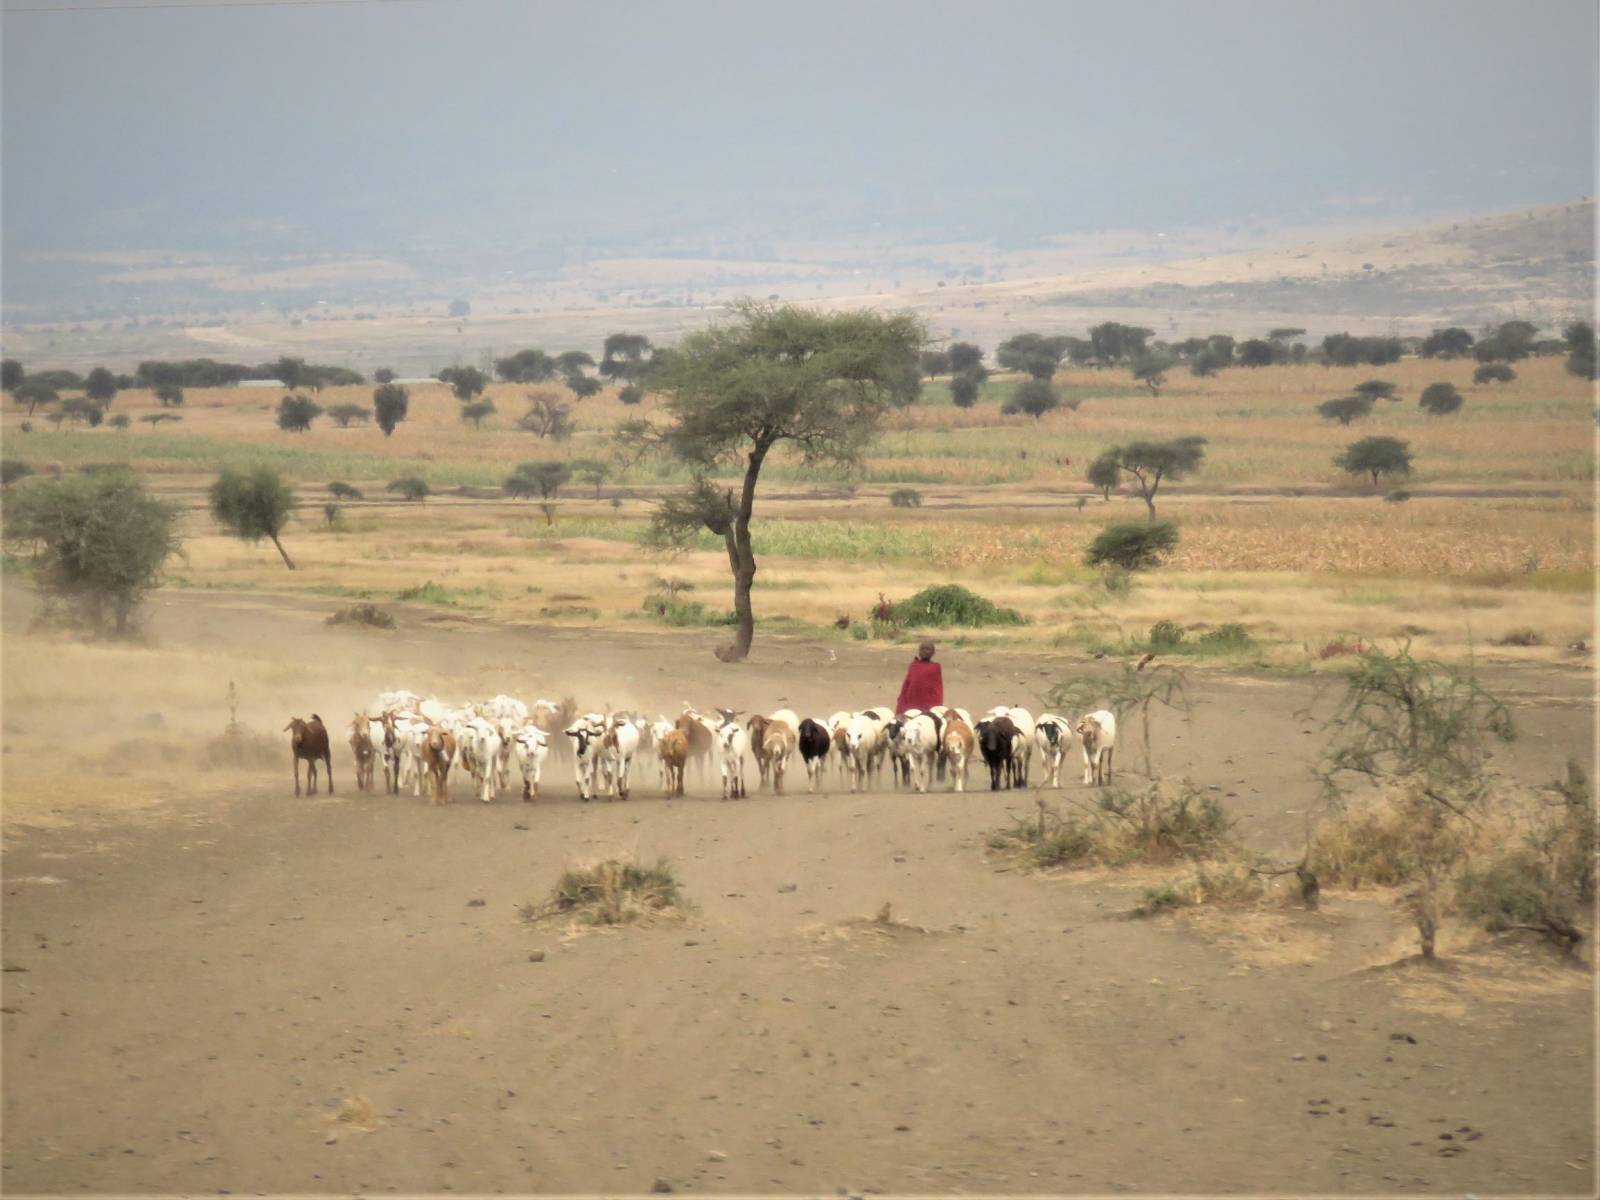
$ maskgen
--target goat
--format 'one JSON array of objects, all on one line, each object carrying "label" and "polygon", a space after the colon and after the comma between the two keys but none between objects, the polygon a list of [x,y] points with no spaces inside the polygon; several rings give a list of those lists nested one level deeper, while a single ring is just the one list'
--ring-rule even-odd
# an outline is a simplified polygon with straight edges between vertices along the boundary
[{"label": "goat", "polygon": [[749,739],[745,729],[741,728],[735,720],[729,720],[719,728],[718,735],[719,760],[721,770],[723,799],[747,797],[744,777],[744,759]]},{"label": "goat", "polygon": [[763,749],[768,762],[774,791],[781,795],[783,788],[783,778],[790,758],[796,749],[797,737],[796,726],[775,716],[768,723],[763,742]]},{"label": "goat", "polygon": [[456,732],[458,755],[472,777],[480,801],[484,803],[492,802],[500,774],[502,739],[498,729],[489,720],[479,717],[466,722]]},{"label": "goat", "polygon": [[714,729],[707,720],[686,704],[675,726],[685,735],[688,746],[688,761],[695,764],[702,780],[715,745]]},{"label": "goat", "polygon": [[939,751],[940,739],[940,722],[930,714],[912,710],[888,727],[894,731],[893,737],[895,748],[903,762],[908,784],[919,792],[926,793],[934,768],[934,761]]},{"label": "goat", "polygon": [[1014,742],[1012,750],[1015,761],[1012,770],[1013,786],[1027,786],[1035,732],[1035,722],[1026,709],[1001,705],[992,709],[988,715],[992,718],[1004,716],[1009,719],[1019,736]]},{"label": "goat", "polygon": [[455,736],[449,730],[437,725],[431,725],[421,733],[421,765],[429,780],[431,801],[435,805],[449,804],[448,778],[451,766],[455,759],[457,751]]},{"label": "goat", "polygon": [[768,785],[770,770],[770,761],[767,755],[765,741],[770,718],[764,715],[752,715],[746,724],[750,747],[756,763],[759,785],[764,788]]},{"label": "goat", "polygon": [[1072,737],[1072,724],[1064,718],[1051,714],[1043,714],[1035,721],[1034,740],[1040,755],[1041,767],[1046,774],[1046,785],[1055,788],[1060,788],[1060,770]]},{"label": "goat", "polygon": [[1014,785],[1015,742],[1020,735],[1011,720],[1006,715],[978,721],[976,732],[979,748],[991,774],[991,790],[1000,790],[1003,774],[1006,788]]},{"label": "goat", "polygon": [[1116,720],[1114,714],[1105,710],[1099,710],[1085,715],[1071,726],[1081,739],[1085,767],[1083,781],[1085,785],[1100,785],[1109,783],[1112,777],[1112,759],[1116,736]]},{"label": "goat", "polygon": [[681,729],[674,727],[665,731],[657,740],[657,752],[663,767],[664,790],[668,797],[684,795],[684,772],[689,750],[687,734]]},{"label": "goat", "polygon": [[615,792],[623,802],[629,798],[629,786],[632,762],[640,741],[639,731],[632,722],[614,714],[606,720],[601,740],[600,765],[608,797]]},{"label": "goat", "polygon": [[801,721],[798,732],[798,745],[808,776],[808,791],[814,793],[832,744],[832,739],[827,728],[811,718],[806,718]]},{"label": "goat", "polygon": [[968,722],[952,713],[947,716],[941,743],[942,759],[953,781],[953,791],[964,792],[968,766],[976,744],[975,736]]},{"label": "goat", "polygon": [[283,730],[291,733],[292,764],[296,797],[301,795],[299,764],[303,759],[307,764],[306,794],[314,795],[317,791],[317,763],[321,760],[327,767],[328,794],[334,793],[329,742],[326,729],[318,715],[313,713],[309,721],[292,717]]},{"label": "goat", "polygon": [[349,741],[351,747],[358,791],[372,791],[378,751],[374,741],[373,730],[375,726],[380,730],[378,745],[382,742],[381,725],[368,719],[365,713],[356,713],[350,726]]},{"label": "goat", "polygon": [[524,783],[523,800],[530,803],[538,794],[542,764],[549,751],[549,740],[547,735],[535,725],[528,723],[510,739],[510,744],[521,771]]},{"label": "goat", "polygon": [[596,770],[601,749],[600,740],[604,732],[603,719],[597,714],[591,714],[575,722],[563,731],[566,737],[571,738],[574,753],[575,777],[580,797],[585,803],[594,795]]}]

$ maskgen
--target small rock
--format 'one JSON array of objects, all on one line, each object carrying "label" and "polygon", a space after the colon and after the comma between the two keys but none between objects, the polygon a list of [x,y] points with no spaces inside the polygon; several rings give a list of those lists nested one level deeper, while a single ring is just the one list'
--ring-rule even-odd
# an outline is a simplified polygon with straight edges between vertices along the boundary
[{"label": "small rock", "polygon": [[1291,1056],[1292,1061],[1305,1061],[1307,1056],[1303,1054],[1295,1054]]},{"label": "small rock", "polygon": [[546,956],[546,952],[541,950],[537,950],[529,953],[528,958],[528,962],[537,963],[545,961]]},{"label": "small rock", "polygon": [[1415,1045],[1417,1041],[1413,1036],[1407,1033],[1400,1032],[1390,1033],[1390,1040],[1394,1042],[1402,1042]]},{"label": "small rock", "polygon": [[513,830],[518,831],[529,831],[530,829],[529,825],[519,823],[512,826]]},{"label": "small rock", "polygon": [[893,855],[893,861],[897,863],[903,863],[907,861],[907,856],[902,852],[898,852]]},{"label": "small rock", "polygon": [[1324,1063],[1328,1061],[1328,1057],[1325,1053],[1316,1055],[1316,1060]]},{"label": "small rock", "polygon": [[726,1153],[719,1150],[711,1150],[707,1156],[708,1161],[715,1162],[722,1162],[727,1160],[728,1156]]},{"label": "small rock", "polygon": [[673,1193],[675,1189],[671,1183],[665,1179],[658,1177],[654,1181],[651,1187],[651,1192],[658,1194],[668,1194]]},{"label": "small rock", "polygon": [[910,1132],[910,1126],[902,1124],[895,1126],[895,1132]]},{"label": "small rock", "polygon": [[466,905],[468,907],[482,907],[486,906],[486,900],[481,898],[469,899]]},{"label": "small rock", "polygon": [[779,885],[778,890],[781,893],[790,893],[798,891],[798,882],[785,882]]}]

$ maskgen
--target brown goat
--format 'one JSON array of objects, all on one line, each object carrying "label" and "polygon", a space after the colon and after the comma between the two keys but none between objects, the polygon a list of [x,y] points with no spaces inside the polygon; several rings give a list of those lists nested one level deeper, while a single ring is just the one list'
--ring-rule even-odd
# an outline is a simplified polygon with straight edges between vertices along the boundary
[{"label": "brown goat", "polygon": [[291,732],[292,758],[296,797],[301,795],[299,764],[304,759],[307,763],[307,776],[306,793],[314,795],[317,791],[317,762],[326,763],[328,791],[331,795],[334,791],[328,734],[319,716],[314,713],[309,721],[293,717],[283,730]]},{"label": "brown goat", "polygon": [[349,740],[352,751],[358,791],[371,791],[373,787],[375,768],[378,751],[372,742],[370,719],[362,712],[354,716],[350,727]]},{"label": "brown goat", "polygon": [[767,734],[771,719],[764,715],[756,715],[751,717],[747,723],[751,751],[755,759],[758,770],[760,784],[763,788],[768,784],[770,761],[765,746]]},{"label": "brown goat", "polygon": [[689,739],[682,729],[675,729],[662,736],[657,745],[657,750],[665,774],[666,796],[684,795],[684,768],[689,754]]},{"label": "brown goat", "polygon": [[705,722],[694,712],[686,709],[675,722],[675,728],[686,736],[688,761],[697,764],[702,779],[714,748],[715,738]]},{"label": "brown goat", "polygon": [[454,735],[440,726],[432,726],[426,732],[422,748],[423,768],[430,782],[431,802],[436,805],[449,804],[448,777],[456,746]]}]

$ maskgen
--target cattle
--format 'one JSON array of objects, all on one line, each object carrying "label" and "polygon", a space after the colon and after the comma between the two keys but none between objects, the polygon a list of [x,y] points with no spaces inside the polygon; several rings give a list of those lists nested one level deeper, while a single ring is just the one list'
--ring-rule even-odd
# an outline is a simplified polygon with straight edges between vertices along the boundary
[{"label": "cattle", "polygon": [[292,766],[296,797],[301,795],[299,763],[303,760],[307,763],[307,776],[306,793],[313,795],[317,793],[317,765],[319,761],[326,765],[329,795],[334,792],[328,734],[319,716],[313,713],[309,721],[292,717],[283,730],[291,733]]},{"label": "cattle", "polygon": [[1116,736],[1116,720],[1114,714],[1105,710],[1098,710],[1086,715],[1072,725],[1082,742],[1082,750],[1085,766],[1083,781],[1085,785],[1100,785],[1109,783],[1112,777],[1112,759]]},{"label": "cattle", "polygon": [[814,792],[832,745],[832,740],[827,727],[810,718],[806,718],[801,721],[798,732],[798,747],[808,775],[808,792]]},{"label": "cattle", "polygon": [[1045,785],[1055,788],[1060,788],[1060,769],[1071,741],[1073,730],[1070,722],[1062,717],[1049,713],[1040,715],[1035,724],[1034,740],[1039,752],[1041,767],[1046,774]]}]

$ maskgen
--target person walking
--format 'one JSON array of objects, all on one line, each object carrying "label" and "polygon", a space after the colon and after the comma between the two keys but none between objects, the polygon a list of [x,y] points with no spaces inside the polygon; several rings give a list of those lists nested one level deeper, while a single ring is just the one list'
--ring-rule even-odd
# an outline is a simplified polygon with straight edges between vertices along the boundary
[{"label": "person walking", "polygon": [[920,644],[916,658],[909,665],[896,705],[896,715],[902,715],[909,709],[928,710],[943,703],[942,667],[933,661],[935,646],[933,639],[924,639]]}]

